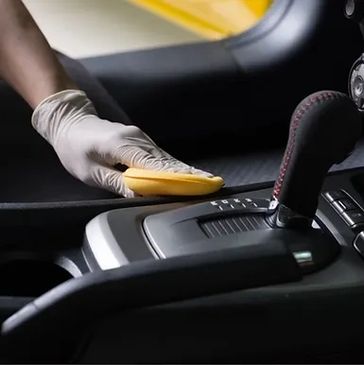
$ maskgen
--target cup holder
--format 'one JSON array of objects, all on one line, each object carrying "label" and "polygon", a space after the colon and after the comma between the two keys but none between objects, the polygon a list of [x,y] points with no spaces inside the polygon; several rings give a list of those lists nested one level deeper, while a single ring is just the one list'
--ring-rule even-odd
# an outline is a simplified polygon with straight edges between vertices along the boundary
[{"label": "cup holder", "polygon": [[36,297],[44,293],[58,285],[74,277],[68,270],[57,263],[56,261],[49,258],[35,257],[24,255],[13,255],[13,257],[3,258],[0,261],[0,296],[11,296],[32,297]]}]

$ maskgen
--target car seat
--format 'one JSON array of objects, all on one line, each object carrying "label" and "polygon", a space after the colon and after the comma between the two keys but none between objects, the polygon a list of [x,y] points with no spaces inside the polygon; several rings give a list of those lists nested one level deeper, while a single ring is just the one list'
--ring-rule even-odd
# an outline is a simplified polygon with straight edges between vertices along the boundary
[{"label": "car seat", "polygon": [[[224,177],[228,186],[273,180],[277,174],[290,116],[297,103],[308,94],[319,89],[332,89],[346,91],[347,76],[351,65],[362,51],[362,40],[357,26],[344,18],[342,0],[333,3],[329,0],[275,0],[267,14],[259,24],[243,34],[220,41],[175,46],[76,60],[62,55],[58,55],[68,71],[94,102],[102,118],[138,125],[160,145],[180,159]],[[53,150],[32,128],[30,123],[31,111],[24,101],[2,82],[0,88],[0,114],[4,130],[0,138],[0,166],[2,172],[0,202],[38,202],[90,200],[115,197],[110,193],[86,186],[68,174],[62,166]],[[345,168],[364,165],[364,143],[360,143],[353,155],[337,168]]]},{"label": "car seat", "polygon": [[[191,163],[225,177],[226,184],[231,186],[272,180],[276,177],[285,144],[291,114],[299,102],[309,94],[322,89],[331,89],[347,92],[347,79],[351,65],[362,52],[364,44],[357,25],[344,18],[344,1],[316,0],[275,0],[265,17],[254,27],[245,33],[219,41],[159,48],[88,58],[81,61],[93,75],[99,79],[132,119],[166,149]],[[363,165],[362,142],[348,160],[334,168],[343,169]]]}]

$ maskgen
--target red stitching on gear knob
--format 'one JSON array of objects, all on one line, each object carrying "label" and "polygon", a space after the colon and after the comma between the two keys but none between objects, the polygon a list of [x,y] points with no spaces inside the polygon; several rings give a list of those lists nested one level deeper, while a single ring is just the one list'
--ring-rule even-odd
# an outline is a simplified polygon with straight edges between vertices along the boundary
[{"label": "red stitching on gear knob", "polygon": [[341,94],[336,92],[330,91],[322,91],[317,93],[313,94],[302,101],[296,109],[291,119],[290,131],[287,145],[280,169],[279,175],[275,183],[273,191],[273,198],[279,200],[279,196],[281,192],[287,170],[288,170],[292,155],[295,147],[297,130],[301,124],[303,117],[312,107],[317,105],[328,100],[332,100],[336,98],[340,98]]}]

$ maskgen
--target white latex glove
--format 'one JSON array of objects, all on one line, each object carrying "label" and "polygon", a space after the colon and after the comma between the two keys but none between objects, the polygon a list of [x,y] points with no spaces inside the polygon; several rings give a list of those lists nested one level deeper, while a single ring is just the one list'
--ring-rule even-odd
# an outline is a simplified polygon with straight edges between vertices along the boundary
[{"label": "white latex glove", "polygon": [[212,176],[211,174],[196,169],[177,160],[161,149],[145,134],[137,126],[127,126],[120,123],[116,123],[101,119],[97,116],[94,106],[83,91],[75,90],[65,90],[49,97],[40,103],[35,110],[32,117],[32,125],[54,148],[63,165],[70,174],[89,185],[103,188],[126,197],[132,197],[137,195],[125,186],[121,172],[114,168],[116,164],[120,163],[129,167],[143,168],[145,169]]}]

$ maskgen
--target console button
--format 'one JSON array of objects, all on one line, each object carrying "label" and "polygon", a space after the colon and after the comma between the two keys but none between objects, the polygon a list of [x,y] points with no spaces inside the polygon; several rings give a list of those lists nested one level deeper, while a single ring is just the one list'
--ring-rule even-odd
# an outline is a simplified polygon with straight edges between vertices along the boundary
[{"label": "console button", "polygon": [[269,199],[265,199],[255,198],[254,199],[250,198],[244,198],[242,201],[242,205],[243,203],[246,207],[253,208],[259,208],[268,209],[269,207],[270,200]]},{"label": "console button", "polygon": [[359,224],[364,224],[364,213],[358,210],[350,210],[352,211],[347,211],[342,214],[342,216],[346,223],[351,227],[355,226]]},{"label": "console button", "polygon": [[245,198],[243,202],[247,207],[252,208],[258,208],[258,205],[256,201],[250,198]]},{"label": "console button", "polygon": [[343,191],[339,190],[334,190],[336,191],[329,191],[324,194],[324,195],[329,202],[332,202],[340,199],[344,199],[348,197],[347,196]]},{"label": "console button", "polygon": [[356,237],[353,243],[353,245],[356,250],[360,255],[364,257],[364,232],[360,232]]},{"label": "console button", "polygon": [[213,201],[209,203],[214,206],[217,209],[221,211],[227,211],[240,208],[240,206],[239,206],[231,200],[223,200],[219,201]]},{"label": "console button", "polygon": [[208,203],[211,205],[217,210],[222,211],[227,211],[238,210],[244,213],[244,209],[249,213],[255,213],[253,212],[261,213],[267,210],[269,206],[269,199],[253,198],[233,198],[229,199],[225,199],[221,200],[211,201]]},{"label": "console button", "polygon": [[332,204],[335,208],[337,210],[341,213],[342,213],[349,210],[358,209],[358,207],[351,199],[347,198],[344,199],[338,200],[337,200],[332,203]]}]

